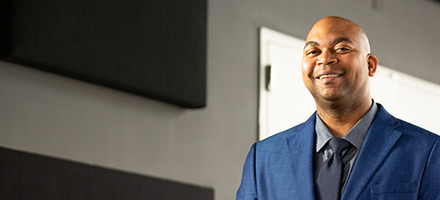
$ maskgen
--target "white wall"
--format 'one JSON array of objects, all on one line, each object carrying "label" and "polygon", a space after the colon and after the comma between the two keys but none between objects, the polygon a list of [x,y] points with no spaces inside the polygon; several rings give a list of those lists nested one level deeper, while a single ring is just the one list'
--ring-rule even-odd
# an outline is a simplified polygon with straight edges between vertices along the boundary
[{"label": "white wall", "polygon": [[440,134],[440,126],[437,115],[440,111],[440,107],[438,105],[440,101],[440,85],[432,83],[386,67],[379,65],[376,74],[371,80],[371,86],[372,96],[375,100],[375,101],[380,103],[391,113],[396,117],[421,127],[437,134]]},{"label": "white wall", "polygon": [[309,29],[316,20],[327,15],[338,15],[352,19],[364,27],[371,40],[373,51],[384,65],[439,83],[435,76],[440,73],[438,62],[439,30],[440,4],[430,0],[377,0],[379,8],[371,8],[372,1],[333,0],[230,0],[222,1],[210,0],[208,11],[208,92],[207,107],[199,110],[186,110],[163,103],[16,65],[0,62],[0,145],[13,148],[92,164],[201,185],[214,187],[216,200],[233,199],[240,180],[243,163],[250,145],[257,140],[258,78],[258,27],[265,26],[304,39]]}]

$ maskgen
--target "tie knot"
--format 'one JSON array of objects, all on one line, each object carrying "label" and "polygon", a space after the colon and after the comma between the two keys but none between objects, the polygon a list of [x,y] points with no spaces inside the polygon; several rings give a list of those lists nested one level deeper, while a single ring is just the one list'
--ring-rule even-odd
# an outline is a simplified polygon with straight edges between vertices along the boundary
[{"label": "tie knot", "polygon": [[329,143],[330,147],[336,154],[340,155],[343,150],[347,149],[350,145],[350,144],[347,140],[340,138],[332,138]]}]

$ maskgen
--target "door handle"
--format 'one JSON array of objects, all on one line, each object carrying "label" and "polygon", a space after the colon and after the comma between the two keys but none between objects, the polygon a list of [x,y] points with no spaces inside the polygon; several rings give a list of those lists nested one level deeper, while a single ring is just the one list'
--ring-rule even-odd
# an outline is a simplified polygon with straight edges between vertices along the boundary
[{"label": "door handle", "polygon": [[265,66],[265,87],[267,91],[272,91],[275,87],[275,71],[274,67],[270,64],[269,64]]}]

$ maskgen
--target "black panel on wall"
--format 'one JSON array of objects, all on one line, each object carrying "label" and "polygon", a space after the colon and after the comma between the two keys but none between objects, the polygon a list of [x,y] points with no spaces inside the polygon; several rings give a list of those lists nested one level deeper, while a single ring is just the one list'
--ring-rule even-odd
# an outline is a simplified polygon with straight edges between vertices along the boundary
[{"label": "black panel on wall", "polygon": [[1,1],[0,6],[0,56],[4,56],[10,53],[10,46],[11,48],[10,41],[10,22],[11,24],[10,17],[11,17],[10,12],[10,8],[11,4],[10,0],[4,0],[6,1]]},{"label": "black panel on wall", "polygon": [[41,200],[52,199],[75,200],[110,199],[119,200],[143,199],[160,200],[185,200],[189,199],[194,200],[210,200],[214,199],[214,193],[213,189],[149,177],[96,167],[92,166],[48,157],[21,152],[4,148],[0,148],[0,198],[4,200],[28,199]]},{"label": "black panel on wall", "polygon": [[182,107],[193,108],[198,108],[206,106],[206,52],[207,0],[189,0],[183,1],[161,0],[135,0],[131,1],[113,0],[44,0],[40,1],[26,0],[10,1],[10,44],[2,43],[2,49],[10,49],[6,60],[79,79],[172,103]]}]

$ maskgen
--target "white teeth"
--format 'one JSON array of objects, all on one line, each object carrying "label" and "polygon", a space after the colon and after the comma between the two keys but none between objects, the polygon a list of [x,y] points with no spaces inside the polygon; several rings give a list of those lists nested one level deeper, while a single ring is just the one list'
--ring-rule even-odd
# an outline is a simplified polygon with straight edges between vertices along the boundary
[{"label": "white teeth", "polygon": [[327,75],[323,75],[319,77],[319,79],[328,78],[337,77],[341,75],[335,74],[329,74]]}]

